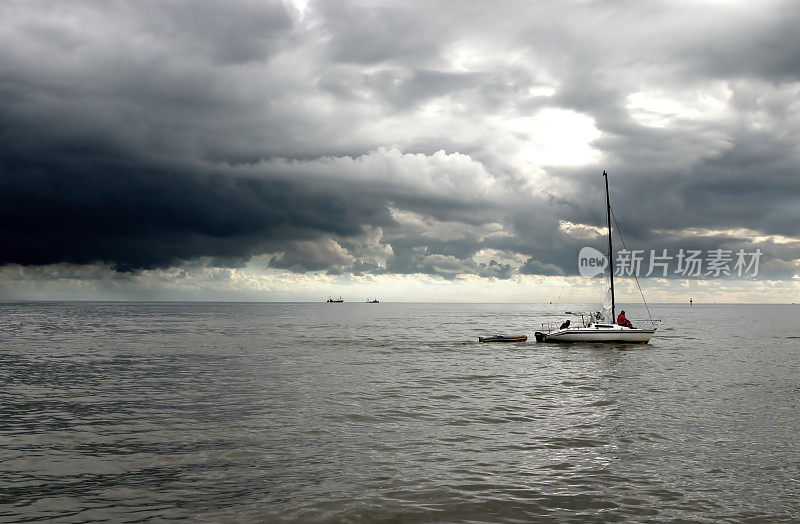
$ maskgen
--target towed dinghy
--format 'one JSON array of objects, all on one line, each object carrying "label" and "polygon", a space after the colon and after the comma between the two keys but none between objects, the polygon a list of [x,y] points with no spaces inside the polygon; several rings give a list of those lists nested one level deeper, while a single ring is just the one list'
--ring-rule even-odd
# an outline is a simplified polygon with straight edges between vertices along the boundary
[{"label": "towed dinghy", "polygon": [[492,336],[479,337],[479,342],[523,342],[527,341],[527,335],[494,335]]}]

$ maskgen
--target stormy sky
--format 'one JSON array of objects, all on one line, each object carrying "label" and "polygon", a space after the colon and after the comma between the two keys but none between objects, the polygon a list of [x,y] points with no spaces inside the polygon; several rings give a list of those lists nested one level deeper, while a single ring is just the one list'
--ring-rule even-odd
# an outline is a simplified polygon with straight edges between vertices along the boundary
[{"label": "stormy sky", "polygon": [[4,0],[0,5],[0,298],[78,298],[315,300],[349,293],[351,299],[551,301],[567,281],[578,299],[592,298],[592,285],[578,278],[577,252],[586,244],[602,249],[605,214],[601,171],[609,171],[612,204],[627,246],[638,249],[762,250],[758,278],[652,278],[642,283],[658,301],[683,300],[686,294],[758,301],[797,301],[800,286],[800,5],[790,1],[651,1],[433,2],[134,0],[87,1]]}]

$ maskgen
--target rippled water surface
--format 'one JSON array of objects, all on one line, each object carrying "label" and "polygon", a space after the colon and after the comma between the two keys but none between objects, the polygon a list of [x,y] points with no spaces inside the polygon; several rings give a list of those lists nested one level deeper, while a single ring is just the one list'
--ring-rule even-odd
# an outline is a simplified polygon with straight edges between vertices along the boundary
[{"label": "rippled water surface", "polygon": [[[0,520],[129,521],[145,520],[274,521],[526,522],[540,520],[650,521],[682,518],[695,521],[800,521],[800,306],[654,306],[652,315],[664,321],[650,345],[478,344],[477,335],[499,332],[533,334],[543,321],[563,321],[565,312],[582,306],[454,304],[240,304],[0,303]],[[629,318],[644,314],[629,307]]]}]

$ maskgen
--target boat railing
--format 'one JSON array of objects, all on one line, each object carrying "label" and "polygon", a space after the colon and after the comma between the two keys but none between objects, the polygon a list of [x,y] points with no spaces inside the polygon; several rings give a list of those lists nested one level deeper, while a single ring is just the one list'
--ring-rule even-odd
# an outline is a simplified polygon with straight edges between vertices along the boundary
[{"label": "boat railing", "polygon": [[541,323],[543,333],[544,332],[551,332],[556,330],[556,324],[558,323],[552,322]]},{"label": "boat railing", "polygon": [[[542,327],[542,331],[549,332],[557,331],[561,329],[560,326],[563,324],[560,322],[547,322],[541,324]],[[577,327],[577,324],[573,324],[569,327]],[[586,327],[584,323],[583,327]]]}]

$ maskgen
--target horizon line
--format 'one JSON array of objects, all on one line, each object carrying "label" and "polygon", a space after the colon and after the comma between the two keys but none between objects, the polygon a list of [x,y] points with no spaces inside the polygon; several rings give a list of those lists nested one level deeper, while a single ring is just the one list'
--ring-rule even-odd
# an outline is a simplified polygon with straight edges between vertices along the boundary
[{"label": "horizon line", "polygon": [[[314,301],[308,300],[239,300],[165,299],[154,300],[140,299],[109,300],[105,299],[0,299],[0,304],[29,303],[117,303],[122,304],[129,303],[133,304],[140,303],[180,303],[189,304],[193,303],[202,304],[206,303],[231,304],[327,304],[325,300]],[[379,304],[512,304],[549,305],[592,304],[596,302],[562,302],[558,303],[546,302],[521,302],[459,301],[446,301],[442,302],[432,301],[394,300],[392,301],[380,301]],[[696,305],[797,305],[797,302],[715,302],[695,301],[691,303],[684,301],[679,302],[651,302],[647,305],[687,305],[691,307]],[[345,304],[371,304],[370,302],[360,301],[344,301]],[[630,304],[630,302],[621,302],[620,303]]]}]

